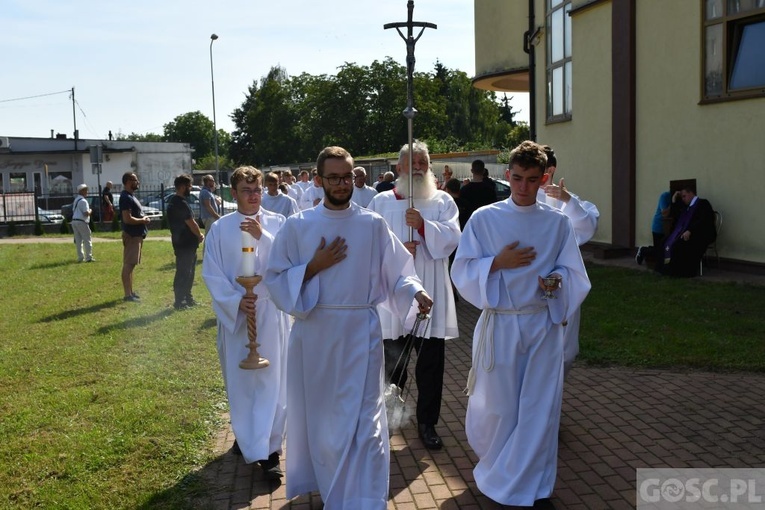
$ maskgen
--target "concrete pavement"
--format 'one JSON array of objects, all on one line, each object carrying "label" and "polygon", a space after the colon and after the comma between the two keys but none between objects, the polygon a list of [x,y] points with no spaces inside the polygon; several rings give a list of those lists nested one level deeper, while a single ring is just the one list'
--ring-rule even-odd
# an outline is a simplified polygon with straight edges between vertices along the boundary
[{"label": "concrete pavement", "polygon": [[[552,501],[558,509],[579,510],[617,510],[635,508],[636,469],[646,467],[759,467],[765,465],[765,407],[761,401],[765,391],[765,376],[745,373],[730,374],[574,366],[565,387],[560,435],[558,477]],[[466,510],[512,508],[496,504],[481,494],[475,486],[472,473],[476,458],[466,441],[464,426],[467,398],[463,393],[469,368],[472,330],[480,312],[462,300],[458,304],[460,338],[447,342],[446,364],[441,422],[437,428],[445,444],[443,451],[431,452],[422,447],[413,421],[391,436],[391,466],[389,510],[462,509]],[[208,501],[214,509],[322,509],[318,493],[287,501],[284,484],[265,480],[257,466],[248,465],[228,451],[235,437],[227,426],[218,434],[216,450],[220,457],[204,468],[204,475],[216,486]],[[631,259],[609,262],[616,265],[635,265]],[[416,397],[414,393],[408,400],[413,403]]]}]

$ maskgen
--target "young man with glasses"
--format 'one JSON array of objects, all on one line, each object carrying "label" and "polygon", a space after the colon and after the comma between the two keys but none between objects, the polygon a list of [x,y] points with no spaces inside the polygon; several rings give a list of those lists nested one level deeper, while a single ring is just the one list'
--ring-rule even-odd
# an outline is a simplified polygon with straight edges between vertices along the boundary
[{"label": "young man with glasses", "polygon": [[[417,278],[411,256],[380,216],[351,202],[353,186],[353,158],[342,147],[327,147],[318,156],[316,181],[325,191],[324,203],[288,218],[274,241],[265,280],[276,306],[295,317],[289,343],[287,397],[290,415],[287,434],[288,457],[286,482],[288,498],[318,490],[326,508],[362,508],[368,510],[385,510],[389,495],[390,453],[382,384],[383,357],[380,321],[376,305],[383,303],[403,318],[415,302],[421,312],[429,312],[432,302]],[[353,278],[363,273],[366,278]]]},{"label": "young man with glasses", "polygon": [[[232,195],[237,204],[237,211],[223,216],[213,224],[206,238],[202,275],[211,295],[218,326],[217,346],[230,409],[230,422],[236,438],[232,451],[243,456],[246,463],[258,462],[268,479],[281,477],[280,456],[285,427],[286,411],[286,341],[289,331],[289,317],[276,308],[263,282],[254,287],[256,298],[244,298],[244,288],[235,280],[241,273],[244,240],[254,243],[255,274],[263,275],[274,237],[285,222],[284,216],[261,208],[262,188],[262,172],[253,166],[238,167],[231,176]],[[251,316],[255,310],[260,355],[269,360],[270,365],[264,369],[249,370],[241,369],[238,364],[248,356],[247,317]]]}]

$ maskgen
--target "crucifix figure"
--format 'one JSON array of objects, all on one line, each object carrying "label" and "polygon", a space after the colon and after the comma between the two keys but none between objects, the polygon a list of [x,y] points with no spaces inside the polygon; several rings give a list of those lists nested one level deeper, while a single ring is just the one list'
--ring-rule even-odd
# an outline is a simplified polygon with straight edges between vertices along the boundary
[{"label": "crucifix figure", "polygon": [[[409,168],[409,189],[412,190],[413,173],[411,169],[413,168],[412,160],[413,156],[413,119],[418,111],[414,108],[413,87],[413,75],[415,64],[415,45],[424,32],[425,28],[430,28],[437,29],[437,25],[432,23],[413,21],[414,0],[408,0],[407,4],[408,12],[408,18],[407,22],[390,23],[384,25],[384,29],[396,28],[397,32],[406,43],[407,51],[406,64],[407,62],[407,105],[403,114],[407,120],[408,128],[408,138],[409,152],[408,156]],[[412,35],[414,27],[422,27],[416,38]],[[409,197],[409,207],[413,208],[413,196],[410,192]],[[413,235],[412,227],[409,228],[409,241],[412,241]],[[402,26],[407,28],[407,34],[405,37],[401,30]]]}]

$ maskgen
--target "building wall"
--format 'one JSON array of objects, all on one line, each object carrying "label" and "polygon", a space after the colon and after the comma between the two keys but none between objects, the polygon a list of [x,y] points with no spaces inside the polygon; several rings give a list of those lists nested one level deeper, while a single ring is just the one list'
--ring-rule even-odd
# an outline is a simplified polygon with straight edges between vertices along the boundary
[{"label": "building wall", "polygon": [[[528,56],[523,50],[524,34],[528,27],[528,19],[527,2],[519,0],[474,0],[475,40],[475,60],[476,76],[479,77],[508,72],[521,71],[516,77],[497,78],[496,84],[520,87],[516,90],[528,90]],[[496,90],[494,79],[488,79],[487,87]]]},{"label": "building wall", "polygon": [[[610,243],[612,223],[611,190],[612,185],[611,112],[611,55],[608,49],[611,39],[611,6],[608,2],[584,11],[572,17],[572,53],[573,67],[572,120],[546,124],[546,37],[542,37],[537,48],[537,77],[536,81],[537,107],[537,142],[549,145],[555,150],[559,165],[555,177],[556,182],[564,177],[566,186],[571,192],[595,204],[600,212],[599,226],[593,241]],[[545,2],[538,0],[536,4],[537,25],[544,23]],[[588,51],[593,41],[598,41],[599,51]]]},{"label": "building wall", "polygon": [[765,116],[765,98],[750,99],[713,104],[700,104],[702,75],[702,43],[701,30],[702,2],[668,2],[661,0],[640,0],[637,4],[637,139],[637,244],[648,244],[651,238],[650,223],[660,192],[668,188],[670,179],[696,179],[699,196],[709,199],[714,208],[722,213],[724,222],[717,246],[721,257],[765,263],[765,228],[759,194],[765,187],[763,128]]}]

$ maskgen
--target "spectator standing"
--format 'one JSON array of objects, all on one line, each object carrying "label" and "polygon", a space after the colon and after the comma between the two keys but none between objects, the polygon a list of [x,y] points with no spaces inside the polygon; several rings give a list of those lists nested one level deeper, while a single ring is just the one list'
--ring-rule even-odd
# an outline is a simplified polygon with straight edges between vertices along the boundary
[{"label": "spectator standing", "polygon": [[191,194],[192,182],[191,175],[183,174],[174,179],[175,194],[170,198],[167,209],[167,215],[176,262],[176,269],[173,283],[174,297],[174,309],[180,310],[197,305],[191,293],[194,279],[197,260],[197,249],[204,238],[194,217],[193,212],[187,201],[187,197]]},{"label": "spectator standing", "polygon": [[71,224],[74,235],[74,240],[78,262],[93,262],[92,249],[92,234],[89,224],[92,212],[87,199],[88,191],[88,186],[85,184],[80,184],[77,188],[78,197],[73,201],[72,211],[73,211]]},{"label": "spectator standing", "polygon": [[220,197],[214,194],[216,188],[216,184],[213,176],[209,174],[203,177],[203,186],[200,192],[199,197],[201,205],[200,210],[200,218],[205,226],[205,230],[208,231],[214,222],[221,217],[222,211],[222,205]]},{"label": "spectator standing", "polygon": [[[458,245],[460,237],[458,206],[447,193],[437,190],[430,166],[429,152],[426,143],[414,140],[412,151],[412,189],[409,189],[409,144],[404,145],[400,150],[397,166],[398,178],[395,189],[378,194],[369,204],[369,209],[383,216],[394,233],[413,255],[416,272],[428,294],[433,297],[434,305],[429,326],[414,342],[414,348],[417,353],[415,375],[418,391],[416,411],[419,437],[427,449],[439,449],[444,445],[435,429],[440,416],[445,358],[445,340],[459,336],[454,296],[448,270],[448,258]],[[380,316],[384,341],[387,381],[403,388],[407,379],[406,365],[398,362],[405,348],[407,334],[400,317],[380,307]],[[410,208],[407,197],[414,196],[414,207]],[[413,230],[413,241],[408,241],[410,226]]]},{"label": "spectator standing", "polygon": [[492,180],[487,180],[488,174],[483,161],[479,159],[474,161],[471,165],[471,172],[472,178],[470,182],[461,188],[460,195],[466,204],[471,215],[474,211],[483,206],[493,203],[497,201],[496,189]]},{"label": "spectator standing", "polygon": [[452,179],[453,173],[449,165],[444,165],[442,175],[442,179],[438,187],[441,190],[446,191],[446,185],[448,181]]},{"label": "spectator standing", "polygon": [[101,217],[101,221],[106,222],[112,222],[114,215],[114,205],[113,194],[111,190],[113,184],[111,181],[107,181],[102,191],[101,201],[102,213]]},{"label": "spectator standing", "polygon": [[383,180],[376,185],[375,188],[378,193],[383,193],[381,192],[392,190],[395,186],[394,179],[395,181],[395,175],[392,171],[388,171],[383,174]]},{"label": "spectator standing", "polygon": [[135,302],[141,299],[134,291],[133,284],[133,275],[135,267],[140,264],[142,252],[142,245],[148,231],[147,227],[150,222],[150,218],[144,216],[140,202],[134,195],[140,186],[140,182],[137,175],[132,172],[126,172],[122,177],[123,189],[118,200],[122,223],[123,261],[121,276],[124,293],[124,300]]},{"label": "spectator standing", "polygon": [[[326,147],[317,159],[318,179],[325,191],[325,200],[318,206],[288,218],[274,241],[265,280],[277,306],[295,317],[289,342],[287,395],[290,415],[287,426],[287,498],[318,490],[326,509],[385,510],[389,495],[390,453],[382,384],[383,355],[377,304],[384,302],[398,314],[406,314],[415,299],[421,311],[427,313],[432,303],[416,276],[411,255],[396,238],[379,215],[351,203],[353,159],[347,151],[339,147]],[[352,278],[363,273],[365,278]]]}]

